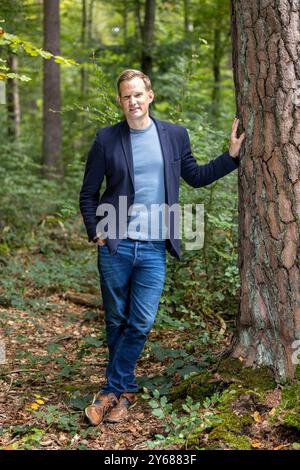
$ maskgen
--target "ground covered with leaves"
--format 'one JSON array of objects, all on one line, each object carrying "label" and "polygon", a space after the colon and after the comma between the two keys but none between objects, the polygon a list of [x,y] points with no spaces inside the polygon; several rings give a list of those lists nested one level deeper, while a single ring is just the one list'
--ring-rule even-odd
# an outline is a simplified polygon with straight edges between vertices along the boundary
[{"label": "ground covered with leaves", "polygon": [[[84,251],[78,251],[75,260],[68,252],[60,261],[48,254],[43,254],[40,249],[36,252],[18,252],[10,264],[2,257],[2,279],[0,293],[0,316],[2,357],[0,369],[0,449],[128,449],[133,450],[154,449],[300,449],[299,417],[300,389],[298,381],[288,384],[277,384],[265,370],[261,375],[244,374],[241,363],[236,369],[232,364],[227,368],[218,365],[219,353],[229,344],[232,331],[231,323],[211,315],[207,321],[191,322],[187,314],[178,319],[166,306],[162,309],[137,368],[138,381],[143,391],[137,405],[131,410],[129,420],[119,424],[104,423],[94,429],[85,422],[83,411],[103,382],[107,357],[104,329],[103,311],[97,285],[94,257]],[[81,282],[81,267],[84,266],[84,281]]]}]

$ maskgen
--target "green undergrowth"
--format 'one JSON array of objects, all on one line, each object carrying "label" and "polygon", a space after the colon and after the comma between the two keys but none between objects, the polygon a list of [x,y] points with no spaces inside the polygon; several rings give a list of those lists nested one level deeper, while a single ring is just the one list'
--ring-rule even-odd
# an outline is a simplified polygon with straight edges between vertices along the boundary
[{"label": "green undergrowth", "polygon": [[295,379],[287,383],[282,387],[281,398],[281,402],[274,417],[274,421],[279,418],[283,423],[287,427],[300,433],[300,368],[298,364],[295,376]]},{"label": "green undergrowth", "polygon": [[[192,376],[170,390],[167,403],[166,398],[161,402],[150,401],[154,414],[165,420],[168,411],[169,421],[165,428],[165,432],[157,436],[156,445],[159,441],[161,446],[177,443],[188,448],[201,449],[228,449],[251,450],[251,427],[254,423],[254,412],[263,407],[264,399],[267,392],[274,389],[276,385],[271,373],[267,368],[245,368],[239,360],[233,359],[226,359],[211,369]],[[163,407],[165,412],[160,412]]]}]

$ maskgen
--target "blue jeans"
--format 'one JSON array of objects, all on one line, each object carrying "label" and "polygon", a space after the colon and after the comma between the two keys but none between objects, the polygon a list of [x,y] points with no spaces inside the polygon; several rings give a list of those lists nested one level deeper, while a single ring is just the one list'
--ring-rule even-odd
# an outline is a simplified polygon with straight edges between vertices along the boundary
[{"label": "blue jeans", "polygon": [[115,255],[110,255],[107,246],[98,246],[98,267],[100,275],[102,296],[105,313],[106,333],[109,352],[109,360],[106,372],[106,383],[102,388],[102,393],[113,392],[118,396],[125,391],[132,392],[137,392],[139,388],[135,380],[134,372],[136,363],[142,352],[148,335],[154,322],[164,284],[166,265],[166,258],[165,241],[138,241],[130,239],[125,239],[120,242]]}]

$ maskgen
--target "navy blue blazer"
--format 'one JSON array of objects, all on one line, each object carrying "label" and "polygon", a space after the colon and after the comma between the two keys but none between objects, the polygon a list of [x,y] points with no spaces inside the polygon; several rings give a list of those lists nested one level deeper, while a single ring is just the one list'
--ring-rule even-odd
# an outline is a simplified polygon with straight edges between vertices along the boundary
[{"label": "navy blue blazer", "polygon": [[[119,226],[121,208],[119,208],[119,196],[127,196],[126,226],[124,230],[127,229],[128,209],[134,202],[134,176],[133,161],[129,127],[127,121],[125,120],[114,125],[102,129],[97,132],[96,137],[88,155],[82,187],[80,193],[80,208],[90,242],[95,237],[97,224],[101,218],[95,214],[99,204],[109,203],[116,209],[116,234],[123,233]],[[189,137],[187,131],[184,127],[152,118],[157,128],[164,160],[165,202],[169,206],[178,203],[180,176],[192,187],[197,188],[208,185],[236,169],[238,165],[238,159],[234,159],[227,152],[206,164],[198,165],[192,154]],[[167,248],[171,254],[179,259],[180,253],[180,241],[174,237],[174,228],[171,219],[168,233]],[[107,245],[111,255],[115,254],[122,235],[115,238],[107,238]],[[105,175],[106,179],[106,187],[100,198],[100,190]]]}]

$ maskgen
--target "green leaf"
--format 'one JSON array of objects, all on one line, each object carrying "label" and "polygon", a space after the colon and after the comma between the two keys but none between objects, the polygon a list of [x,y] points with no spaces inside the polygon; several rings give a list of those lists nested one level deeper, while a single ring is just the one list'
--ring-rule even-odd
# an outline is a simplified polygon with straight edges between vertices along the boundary
[{"label": "green leaf", "polygon": [[164,414],[163,410],[162,410],[159,408],[152,410],[152,414],[160,419],[164,418],[165,415]]},{"label": "green leaf", "polygon": [[60,344],[54,343],[48,343],[47,348],[49,354],[51,354],[57,351],[61,346]]},{"label": "green leaf", "polygon": [[54,61],[60,64],[69,66],[72,65],[76,65],[76,62],[72,59],[67,59],[63,57],[59,56],[54,56]]},{"label": "green leaf", "polygon": [[160,401],[161,406],[164,407],[167,403],[167,397],[165,396],[163,396]]},{"label": "green leaf", "polygon": [[43,49],[39,49],[38,52],[40,56],[46,59],[51,59],[49,58],[53,57],[53,53],[52,55],[50,52],[42,50]]},{"label": "green leaf", "polygon": [[159,406],[158,402],[154,400],[150,400],[149,403],[148,403],[151,408],[155,409],[159,407]]},{"label": "green leaf", "polygon": [[83,410],[91,403],[93,397],[90,395],[86,395],[88,396],[81,396],[69,399],[71,400],[69,401],[71,406],[76,409]]},{"label": "green leaf", "polygon": [[90,337],[85,337],[84,340],[84,344],[88,346],[93,346],[98,347],[102,346],[103,342],[97,339],[98,338]]},{"label": "green leaf", "polygon": [[8,78],[15,79],[19,79],[20,81],[24,81],[26,82],[31,80],[31,78],[24,75],[20,75],[15,73],[8,73],[7,76]]}]

